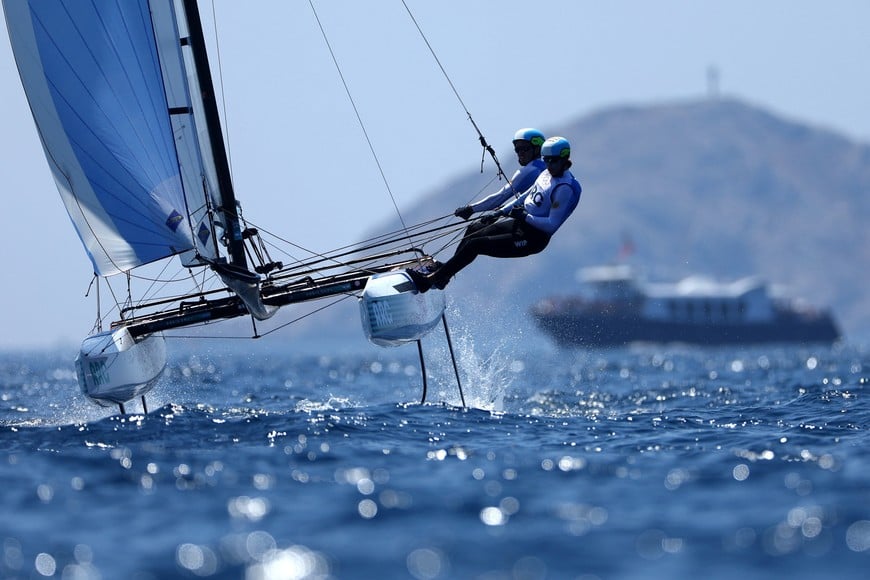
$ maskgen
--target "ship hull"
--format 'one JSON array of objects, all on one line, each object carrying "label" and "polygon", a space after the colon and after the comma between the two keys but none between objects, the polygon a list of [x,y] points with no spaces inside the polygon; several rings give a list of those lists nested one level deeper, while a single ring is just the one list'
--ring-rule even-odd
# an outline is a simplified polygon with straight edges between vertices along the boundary
[{"label": "ship hull", "polygon": [[586,346],[617,346],[635,342],[667,343],[672,342],[706,345],[726,345],[764,343],[832,343],[841,336],[831,316],[821,314],[813,317],[783,316],[770,322],[729,324],[723,323],[679,322],[647,320],[635,315],[590,314],[581,312],[555,312],[545,313],[535,312],[533,316],[539,328],[560,344]]}]

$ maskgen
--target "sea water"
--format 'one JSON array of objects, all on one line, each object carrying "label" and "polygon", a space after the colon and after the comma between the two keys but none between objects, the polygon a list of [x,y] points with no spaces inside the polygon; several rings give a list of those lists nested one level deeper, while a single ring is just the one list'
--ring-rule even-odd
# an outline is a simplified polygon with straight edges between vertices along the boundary
[{"label": "sea water", "polygon": [[852,345],[715,349],[649,346],[610,350],[496,350],[483,355],[460,340],[457,351],[461,396],[446,349],[427,353],[427,402],[422,404],[420,366],[415,347],[351,354],[297,355],[277,349],[253,353],[246,344],[213,350],[206,345],[185,352],[176,342],[166,374],[149,397],[149,413],[131,402],[126,415],[87,403],[78,392],[71,355],[63,352],[0,355],[0,577],[86,579],[238,578],[255,579],[332,578],[624,579],[643,578],[868,578],[870,555],[870,351]]}]

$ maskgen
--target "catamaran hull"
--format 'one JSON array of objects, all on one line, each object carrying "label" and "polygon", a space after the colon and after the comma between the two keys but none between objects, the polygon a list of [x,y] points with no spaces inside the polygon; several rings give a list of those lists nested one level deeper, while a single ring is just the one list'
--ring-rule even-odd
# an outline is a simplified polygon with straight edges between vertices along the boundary
[{"label": "catamaran hull", "polygon": [[372,275],[368,280],[359,302],[363,328],[368,340],[374,344],[381,346],[397,346],[420,339],[431,331],[439,322],[444,312],[446,304],[443,292],[435,289],[425,293],[419,293],[411,279],[403,270]]},{"label": "catamaran hull", "polygon": [[166,351],[165,340],[162,334],[152,334],[135,340],[126,327],[121,327],[113,330],[92,335],[84,340],[79,354],[75,361],[79,384],[83,394],[92,401],[102,406],[121,405],[150,391],[162,373],[166,365]]}]

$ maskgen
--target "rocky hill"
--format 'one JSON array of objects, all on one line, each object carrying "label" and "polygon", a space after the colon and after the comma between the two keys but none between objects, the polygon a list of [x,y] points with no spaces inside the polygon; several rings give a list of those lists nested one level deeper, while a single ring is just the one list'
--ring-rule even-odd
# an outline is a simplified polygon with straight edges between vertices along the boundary
[{"label": "rocky hill", "polygon": [[[644,106],[610,108],[558,127],[541,127],[546,133],[565,135],[573,144],[574,171],[585,189],[578,209],[542,254],[525,259],[503,260],[482,257],[461,273],[449,287],[453,312],[459,312],[473,334],[486,334],[492,323],[520,330],[525,338],[539,336],[526,316],[527,307],[543,295],[570,293],[576,287],[575,272],[581,267],[614,262],[624,239],[631,239],[634,250],[629,260],[654,281],[701,274],[724,280],[756,274],[815,305],[831,307],[848,339],[866,341],[870,336],[870,227],[870,147],[736,100],[719,99]],[[417,223],[449,212],[478,195],[488,178],[471,169],[467,175],[446,184],[404,215],[406,223]],[[355,304],[348,304],[318,315],[318,320],[297,329],[293,338],[321,333],[325,326],[333,329],[332,339],[361,337]],[[503,162],[516,159],[507,147],[497,151]],[[397,223],[384,223],[378,232],[397,230]],[[509,174],[516,163],[504,163]],[[447,259],[452,249],[437,257]]]}]

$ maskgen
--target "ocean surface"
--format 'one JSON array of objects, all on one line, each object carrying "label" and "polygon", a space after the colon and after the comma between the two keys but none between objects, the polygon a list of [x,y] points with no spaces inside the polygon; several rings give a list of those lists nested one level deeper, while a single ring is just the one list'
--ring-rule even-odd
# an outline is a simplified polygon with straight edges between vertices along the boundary
[{"label": "ocean surface", "polygon": [[444,346],[427,350],[428,400],[422,405],[420,367],[414,346],[368,352],[300,355],[274,348],[257,352],[244,343],[229,347],[172,343],[169,370],[148,398],[149,413],[130,403],[126,415],[88,403],[77,390],[71,352],[0,354],[0,578],[126,579],[201,578],[285,579],[302,578],[646,579],[653,578],[867,578],[870,570],[870,349],[848,345],[711,349],[649,345],[615,350],[555,350],[480,353],[459,338],[457,352],[465,408]]}]

